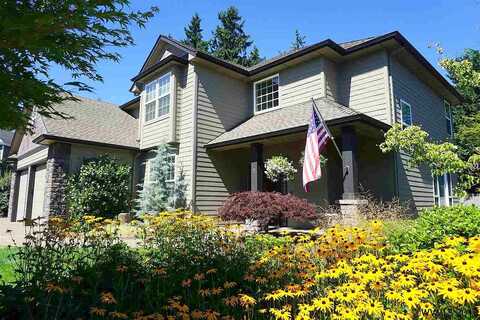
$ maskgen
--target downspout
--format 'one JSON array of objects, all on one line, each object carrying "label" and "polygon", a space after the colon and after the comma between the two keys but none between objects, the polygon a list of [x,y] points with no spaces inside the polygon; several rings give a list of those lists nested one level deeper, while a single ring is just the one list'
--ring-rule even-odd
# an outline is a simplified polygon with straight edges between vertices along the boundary
[{"label": "downspout", "polygon": [[192,210],[195,214],[197,212],[196,203],[196,179],[197,147],[197,120],[198,98],[198,86],[199,84],[197,72],[193,65],[189,65],[194,69],[193,75],[194,73],[194,90],[192,112],[193,112],[192,117],[192,128],[193,132],[192,137],[192,148],[193,152],[192,157],[192,167],[191,188],[191,197],[192,195],[191,202]]}]

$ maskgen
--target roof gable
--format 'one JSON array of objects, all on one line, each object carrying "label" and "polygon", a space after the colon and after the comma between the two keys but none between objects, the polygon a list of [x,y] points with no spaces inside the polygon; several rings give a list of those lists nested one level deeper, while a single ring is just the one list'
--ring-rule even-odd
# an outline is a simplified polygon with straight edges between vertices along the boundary
[{"label": "roof gable", "polygon": [[189,53],[194,53],[194,49],[182,44],[178,43],[177,41],[173,41],[167,37],[160,35],[144,62],[138,74],[142,73],[149,68],[171,55],[182,58],[186,58]]}]

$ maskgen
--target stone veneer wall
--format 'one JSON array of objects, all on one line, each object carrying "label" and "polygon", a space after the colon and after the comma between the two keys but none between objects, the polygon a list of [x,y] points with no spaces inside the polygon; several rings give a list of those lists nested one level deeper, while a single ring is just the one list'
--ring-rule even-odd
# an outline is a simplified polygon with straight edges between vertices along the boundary
[{"label": "stone veneer wall", "polygon": [[16,163],[12,163],[10,167],[12,173],[11,176],[10,194],[9,199],[8,216],[11,222],[16,220],[17,203],[18,201],[19,180],[20,176],[18,171],[16,171]]},{"label": "stone veneer wall", "polygon": [[65,215],[66,213],[65,188],[66,190],[67,174],[69,169],[69,165],[71,146],[70,144],[59,143],[55,143],[49,146],[48,156],[46,164],[46,184],[44,206],[44,213],[49,216],[52,215]]}]

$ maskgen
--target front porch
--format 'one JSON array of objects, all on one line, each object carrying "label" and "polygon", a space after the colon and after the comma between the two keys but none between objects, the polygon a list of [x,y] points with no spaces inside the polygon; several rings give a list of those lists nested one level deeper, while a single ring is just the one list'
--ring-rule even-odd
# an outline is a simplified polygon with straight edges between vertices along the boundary
[{"label": "front porch", "polygon": [[327,164],[322,169],[322,178],[311,184],[311,192],[305,192],[302,185],[302,165],[300,161],[305,146],[306,126],[297,127],[287,131],[272,132],[243,141],[230,141],[222,145],[208,147],[208,154],[227,189],[229,193],[245,191],[281,191],[280,185],[273,183],[266,178],[264,172],[264,163],[266,159],[276,155],[286,156],[294,165],[297,170],[296,178],[288,183],[286,191],[320,206],[335,205],[341,204],[342,209],[349,209],[355,206],[361,198],[361,192],[368,192],[378,200],[391,200],[395,194],[395,173],[393,156],[382,154],[377,145],[383,141],[383,128],[375,122],[370,123],[359,118],[327,123],[342,154],[342,159],[331,141],[323,153],[327,160]]}]

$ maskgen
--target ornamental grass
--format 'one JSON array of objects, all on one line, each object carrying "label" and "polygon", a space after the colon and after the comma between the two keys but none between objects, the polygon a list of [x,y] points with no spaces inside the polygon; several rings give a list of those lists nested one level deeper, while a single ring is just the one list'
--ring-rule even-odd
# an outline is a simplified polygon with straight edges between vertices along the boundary
[{"label": "ornamental grass", "polygon": [[16,282],[2,286],[0,294],[0,314],[12,319],[294,319],[477,319],[479,314],[480,286],[480,237],[450,237],[432,247],[407,254],[393,254],[384,238],[382,221],[372,221],[361,228],[336,226],[321,233],[317,230],[298,236],[284,235],[278,238],[268,235],[246,235],[236,228],[220,226],[214,218],[196,216],[186,212],[148,217],[141,223],[135,222],[138,235],[138,247],[126,246],[112,227],[116,222],[88,216],[79,221],[66,221],[59,218],[51,219],[47,228],[36,230],[15,254]]}]

